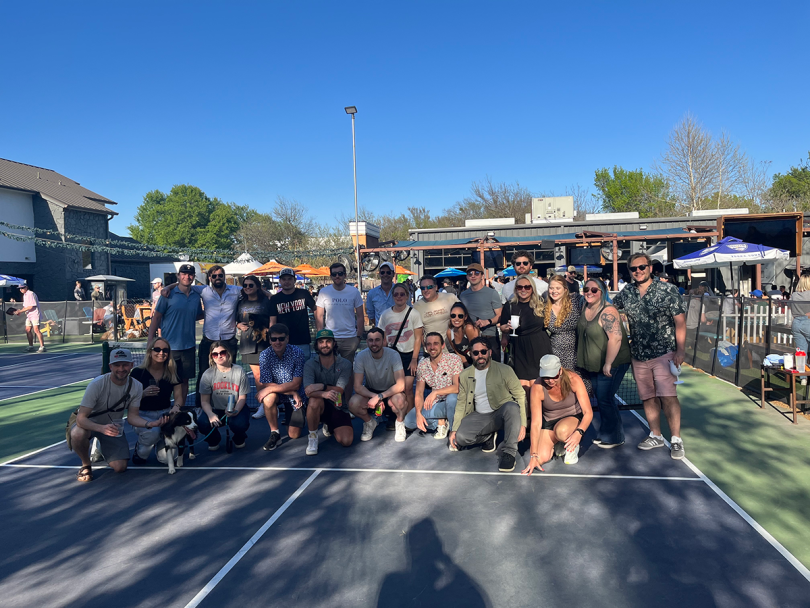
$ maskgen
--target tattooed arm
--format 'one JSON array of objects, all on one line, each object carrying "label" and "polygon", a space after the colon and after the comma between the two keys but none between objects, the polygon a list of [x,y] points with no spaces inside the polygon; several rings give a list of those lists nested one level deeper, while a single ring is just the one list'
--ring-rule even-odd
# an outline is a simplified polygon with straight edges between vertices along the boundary
[{"label": "tattooed arm", "polygon": [[608,338],[607,352],[603,372],[606,376],[610,377],[613,362],[618,354],[622,341],[621,320],[617,310],[612,306],[606,306],[600,314],[599,321]]}]

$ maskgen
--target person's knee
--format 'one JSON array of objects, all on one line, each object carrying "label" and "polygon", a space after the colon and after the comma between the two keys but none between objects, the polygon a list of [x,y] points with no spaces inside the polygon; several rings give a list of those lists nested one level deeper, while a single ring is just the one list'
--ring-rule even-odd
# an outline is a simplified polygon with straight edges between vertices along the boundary
[{"label": "person's knee", "polygon": [[108,463],[110,468],[117,473],[124,473],[127,469],[128,461],[124,460],[116,460]]},{"label": "person's knee", "polygon": [[301,436],[302,428],[300,427],[295,427],[292,426],[288,427],[288,436],[292,439],[296,439],[300,437]]},{"label": "person's knee", "polygon": [[389,403],[393,409],[397,410],[401,412],[405,411],[408,406],[407,400],[404,393],[398,393],[389,398]]},{"label": "person's knee", "polygon": [[267,408],[272,408],[277,406],[278,400],[278,393],[270,393],[264,397],[262,401],[263,405]]},{"label": "person's knee", "polygon": [[339,427],[336,429],[334,429],[334,435],[336,440],[341,446],[345,447],[349,447],[353,442],[353,429],[350,427]]},{"label": "person's knee", "polygon": [[71,440],[77,442],[88,441],[91,435],[90,431],[86,430],[82,428],[75,424],[71,429],[70,433],[71,437]]},{"label": "person's knee", "polygon": [[323,398],[319,397],[310,397],[307,404],[308,411],[313,412],[322,413],[324,408],[324,402]]},{"label": "person's knee", "polygon": [[367,409],[367,404],[368,400],[360,394],[354,394],[349,401],[349,408],[352,412],[356,414],[360,411]]}]

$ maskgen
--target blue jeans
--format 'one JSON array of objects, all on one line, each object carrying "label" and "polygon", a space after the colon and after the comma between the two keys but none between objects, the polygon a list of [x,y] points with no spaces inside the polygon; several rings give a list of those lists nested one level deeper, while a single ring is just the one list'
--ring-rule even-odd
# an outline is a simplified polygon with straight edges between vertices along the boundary
[{"label": "blue jeans", "polygon": [[615,395],[630,364],[626,363],[612,368],[610,378],[602,373],[589,373],[597,400],[601,422],[598,434],[598,438],[605,444],[618,444],[624,442],[625,438],[622,421],[617,403],[615,399]]},{"label": "blue jeans", "polygon": [[302,345],[296,345],[302,352],[304,356],[305,361],[310,359],[312,351],[311,344],[306,344]]},{"label": "blue jeans", "polygon": [[[429,409],[422,409],[422,414],[426,420],[428,430],[435,430],[438,426],[438,419],[447,419],[451,429],[453,421],[458,395],[454,393],[440,396],[440,400],[435,401],[433,407]],[[416,414],[416,410],[412,409],[406,416],[404,421],[406,428],[413,429],[417,429]],[[425,397],[430,394],[431,390],[425,390]]]},{"label": "blue jeans", "polygon": [[[230,430],[233,434],[233,441],[237,444],[243,444],[247,436],[247,431],[250,425],[250,411],[246,404],[236,416],[229,417],[227,423]],[[209,445],[214,446],[219,445],[221,440],[220,427],[211,432],[212,428],[210,423],[208,417],[203,410],[199,409],[197,416],[198,427],[200,432],[204,436],[208,435],[206,441]],[[219,416],[221,420],[224,418],[225,411],[213,409],[214,413]]]},{"label": "blue jeans", "polygon": [[800,316],[794,317],[791,328],[793,336],[795,350],[800,350],[807,352],[808,345],[810,342],[810,318],[804,315]]}]

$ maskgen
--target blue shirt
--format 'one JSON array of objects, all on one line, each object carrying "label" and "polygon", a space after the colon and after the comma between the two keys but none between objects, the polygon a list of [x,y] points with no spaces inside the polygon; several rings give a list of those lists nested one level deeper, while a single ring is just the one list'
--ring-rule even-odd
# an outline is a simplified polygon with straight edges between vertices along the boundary
[{"label": "blue shirt", "polygon": [[200,295],[192,289],[188,295],[184,295],[177,285],[170,293],[168,298],[161,296],[158,301],[155,310],[163,315],[160,324],[161,334],[169,343],[172,351],[185,350],[196,347],[195,323],[198,317],[203,312]]},{"label": "blue shirt", "polygon": [[387,297],[381,286],[377,286],[368,292],[366,298],[366,313],[369,319],[373,318],[375,323],[378,323],[383,312],[393,307],[394,303],[393,296],[393,289],[395,285],[393,283]]},{"label": "blue shirt", "polygon": [[294,378],[302,378],[298,393],[303,401],[307,401],[303,380],[303,374],[305,359],[303,352],[296,346],[287,344],[281,360],[276,354],[272,347],[266,349],[261,353],[259,358],[260,376],[259,381],[264,384],[272,383],[281,384],[292,382]]},{"label": "blue shirt", "polygon": [[241,287],[234,285],[226,285],[222,296],[210,286],[192,286],[193,290],[201,295],[204,306],[204,322],[203,335],[210,340],[229,340],[234,337],[236,330],[236,312],[241,292]]}]

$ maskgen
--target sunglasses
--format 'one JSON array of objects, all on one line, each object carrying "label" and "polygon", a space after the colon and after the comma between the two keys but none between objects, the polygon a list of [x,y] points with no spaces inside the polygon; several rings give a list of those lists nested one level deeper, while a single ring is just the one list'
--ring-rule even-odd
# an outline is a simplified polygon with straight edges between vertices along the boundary
[{"label": "sunglasses", "polygon": [[347,272],[343,271],[338,271],[340,272],[332,272],[329,274],[333,277],[338,277],[345,276]]},{"label": "sunglasses", "polygon": [[482,274],[480,271],[474,270],[470,270],[465,273],[468,275],[476,276]]},{"label": "sunglasses", "polygon": [[225,274],[211,274],[213,275],[209,275],[209,278],[213,279],[224,278],[225,276]]},{"label": "sunglasses", "polygon": [[218,358],[220,357],[224,357],[228,354],[226,350],[222,350],[220,351],[215,351],[211,353],[212,357]]},{"label": "sunglasses", "polygon": [[516,266],[528,266],[532,265],[528,261],[522,262],[518,261],[520,262],[514,262],[513,265]]},{"label": "sunglasses", "polygon": [[399,297],[408,297],[409,294],[399,291],[392,296],[396,298]]},{"label": "sunglasses", "polygon": [[559,373],[555,376],[553,377],[545,377],[541,379],[548,381],[549,380],[555,380],[559,378],[561,374],[561,372],[557,372]]},{"label": "sunglasses", "polygon": [[529,285],[519,285],[514,289],[522,291],[531,291],[532,289],[533,288]]},{"label": "sunglasses", "polygon": [[287,279],[292,279],[296,278],[294,276],[289,274],[285,274],[280,277],[282,280]]},{"label": "sunglasses", "polygon": [[424,286],[420,286],[420,289],[424,291],[428,291],[436,288],[436,286],[432,284]]},{"label": "sunglasses", "polygon": [[589,293],[593,294],[597,294],[602,293],[600,289],[596,287],[592,287],[590,288],[583,288],[583,294]]},{"label": "sunglasses", "polygon": [[285,336],[281,336],[283,337],[271,337],[269,338],[270,342],[282,342],[287,340],[287,337]]},{"label": "sunglasses", "polygon": [[643,265],[634,266],[630,266],[629,269],[631,272],[642,271],[646,270],[649,266],[648,264],[641,264]]},{"label": "sunglasses", "polygon": [[393,275],[394,273],[392,271],[388,270],[383,270],[379,271],[380,276],[381,275]]},{"label": "sunglasses", "polygon": [[451,319],[457,319],[455,318],[462,319],[466,318],[466,315],[462,313],[463,314],[455,314],[451,313],[450,316]]},{"label": "sunglasses", "polygon": [[480,356],[484,355],[489,351],[486,349],[482,350],[476,350],[470,351],[473,356]]},{"label": "sunglasses", "polygon": [[256,286],[255,284],[249,283],[245,283],[244,285],[243,283],[243,288],[248,289],[255,288]]},{"label": "sunglasses", "polygon": [[170,353],[170,349],[168,348],[153,347],[151,351],[158,354],[162,353],[168,355]]}]

